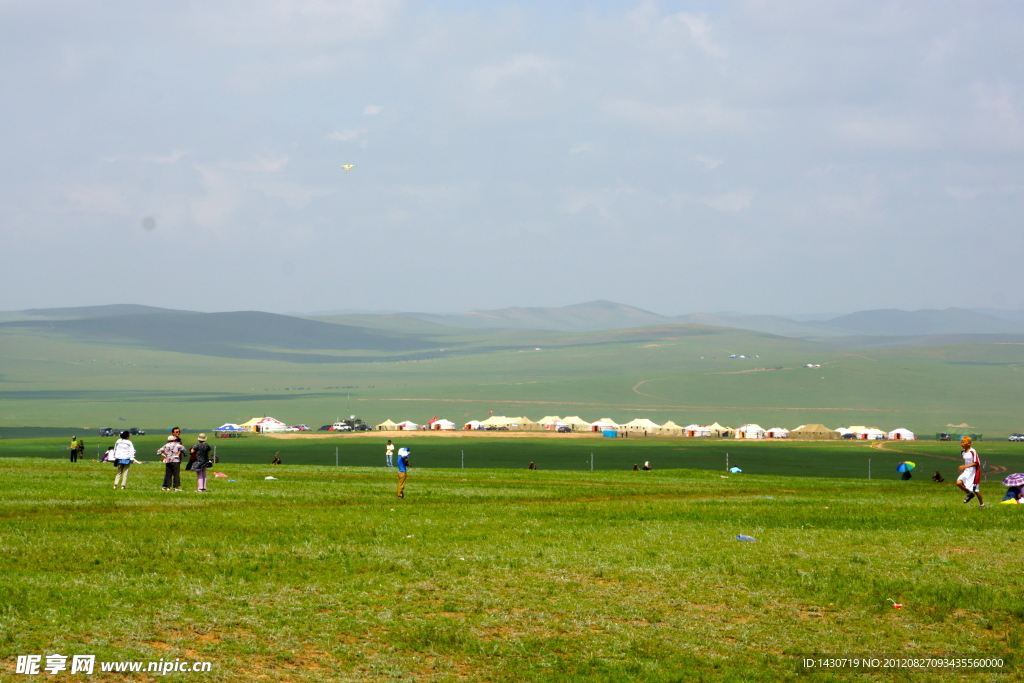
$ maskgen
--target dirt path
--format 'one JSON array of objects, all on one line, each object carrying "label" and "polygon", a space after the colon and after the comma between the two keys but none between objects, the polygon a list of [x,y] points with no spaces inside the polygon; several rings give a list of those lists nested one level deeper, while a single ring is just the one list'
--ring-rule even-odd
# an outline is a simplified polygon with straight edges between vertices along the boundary
[{"label": "dirt path", "polygon": [[[890,452],[920,456],[924,455],[928,457],[948,460],[961,463],[963,458],[958,457],[928,454],[926,454],[889,447],[887,442],[883,441],[873,441],[869,448]],[[988,474],[1002,474],[1007,472],[1007,467],[1003,466],[994,465],[990,466],[986,466],[985,471]]]},{"label": "dirt path", "polygon": [[642,380],[632,387],[632,391],[640,395],[641,395],[657,399],[660,399],[660,397],[649,394],[639,391],[639,387],[647,382],[660,381],[668,378],[660,378],[656,379]]}]

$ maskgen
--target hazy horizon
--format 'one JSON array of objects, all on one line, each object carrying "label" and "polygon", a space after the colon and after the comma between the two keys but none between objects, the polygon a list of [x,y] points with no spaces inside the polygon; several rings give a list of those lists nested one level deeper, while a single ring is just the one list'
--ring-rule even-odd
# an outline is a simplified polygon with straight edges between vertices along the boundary
[{"label": "hazy horizon", "polygon": [[555,307],[604,298],[668,315],[716,311],[802,316],[828,311],[967,308],[1024,309],[1018,255],[1024,252],[1024,90],[1024,6],[1008,3],[783,2],[582,1],[554,5],[533,0],[477,5],[462,2],[271,0],[202,3],[42,0],[0,3],[0,89],[6,101],[0,131],[6,162],[0,174],[0,229],[8,258],[0,275],[0,310],[85,306],[130,299],[154,306],[191,309],[463,311],[512,307]]},{"label": "hazy horizon", "polygon": [[[256,308],[234,309],[223,309],[206,307],[192,308],[184,308],[180,306],[160,307],[153,307],[200,313],[218,313],[251,310],[290,316],[305,317],[343,315],[406,315],[459,316],[478,311],[499,309],[434,310],[342,309],[312,310],[275,310]],[[608,303],[630,306],[657,315],[667,317],[683,317],[693,315],[734,316],[768,316],[787,319],[799,322],[824,321],[864,311],[819,312],[803,314],[797,314],[762,311],[737,311],[733,310],[713,311],[703,311],[667,312],[612,301]],[[926,310],[937,310],[960,309],[976,311],[1009,320],[1024,319],[1024,310],[998,309],[987,307],[947,307],[940,309],[896,309],[891,308],[871,310],[901,310],[909,313]],[[151,306],[148,304],[119,302],[108,304],[96,304],[81,306],[31,307],[27,309],[0,310],[0,313],[20,313],[33,310],[45,311],[50,310],[112,306]],[[566,307],[579,306],[602,302],[608,300],[593,300],[566,305]],[[501,307],[531,309],[540,307]]]}]

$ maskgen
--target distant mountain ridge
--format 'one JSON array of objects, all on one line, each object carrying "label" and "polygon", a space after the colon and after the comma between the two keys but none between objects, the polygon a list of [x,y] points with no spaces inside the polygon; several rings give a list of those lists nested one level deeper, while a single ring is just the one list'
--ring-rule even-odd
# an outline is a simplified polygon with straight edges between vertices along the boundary
[{"label": "distant mountain ridge", "polygon": [[168,312],[163,315],[141,314],[70,319],[24,320],[0,323],[0,329],[30,329],[88,342],[131,345],[168,351],[220,357],[297,362],[362,362],[389,359],[391,356],[341,355],[329,352],[372,352],[402,355],[403,359],[435,357],[438,351],[433,342],[417,336],[254,311],[220,313]]},{"label": "distant mountain ridge", "polygon": [[603,300],[585,303],[555,308],[510,308],[474,311],[457,315],[440,315],[417,313],[402,314],[407,317],[447,326],[477,329],[496,328],[521,328],[562,331],[595,331],[666,324],[694,324],[743,329],[790,337],[817,338],[848,336],[920,336],[976,334],[1024,334],[1024,313],[1015,318],[1013,312],[1005,311],[999,316],[979,310],[952,308],[941,310],[904,311],[896,309],[883,309],[858,312],[825,320],[795,320],[778,316],[698,313],[678,316],[666,316],[631,306]]},{"label": "distant mountain ridge", "polygon": [[[908,311],[889,309],[862,311],[818,321],[811,316],[802,316],[802,320],[770,315],[746,315],[730,313],[697,313],[686,315],[668,316],[604,299],[561,307],[512,307],[490,310],[476,310],[460,314],[439,314],[412,312],[397,314],[357,313],[335,315],[277,316],[283,318],[346,326],[384,334],[418,334],[443,333],[444,328],[477,330],[514,329],[565,332],[588,332],[679,324],[724,327],[812,340],[826,340],[844,337],[937,337],[949,335],[1024,334],[1024,311],[955,308]],[[187,314],[192,312],[129,304],[72,308],[32,309],[0,313],[0,322],[80,320]]]}]

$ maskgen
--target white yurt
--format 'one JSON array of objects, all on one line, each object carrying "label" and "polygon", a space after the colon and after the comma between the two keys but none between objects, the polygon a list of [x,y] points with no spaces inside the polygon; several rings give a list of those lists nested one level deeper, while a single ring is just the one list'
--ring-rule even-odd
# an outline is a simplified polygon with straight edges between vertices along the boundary
[{"label": "white yurt", "polygon": [[608,430],[615,430],[619,427],[615,423],[601,419],[590,424],[590,431],[601,432]]},{"label": "white yurt", "polygon": [[670,420],[659,426],[654,432],[659,435],[678,436],[683,436],[683,428]]},{"label": "white yurt", "polygon": [[904,428],[897,428],[887,434],[887,438],[891,440],[915,440],[916,438],[913,432]]},{"label": "white yurt", "polygon": [[472,420],[464,424],[464,430],[480,430],[484,428],[484,426],[482,422],[478,420]]},{"label": "white yurt", "polygon": [[866,428],[857,432],[857,438],[863,440],[877,440],[886,438],[886,432],[876,428]]},{"label": "white yurt", "polygon": [[705,425],[704,426],[695,424],[692,424],[687,426],[683,429],[684,435],[688,437],[711,437],[711,430]]},{"label": "white yurt", "polygon": [[571,427],[575,431],[589,431],[590,427],[590,423],[577,416],[570,416],[563,419],[562,422]]},{"label": "white yurt", "polygon": [[630,432],[643,432],[652,433],[660,426],[648,419],[644,418],[637,418],[621,426]]},{"label": "white yurt", "polygon": [[757,424],[746,424],[737,429],[735,434],[735,438],[760,439],[765,437],[765,430]]},{"label": "white yurt", "polygon": [[774,427],[765,431],[765,438],[788,438],[789,434],[789,430],[779,427]]},{"label": "white yurt", "polygon": [[428,424],[431,430],[443,430],[447,431],[456,429],[455,423],[449,420],[445,419],[437,419]]},{"label": "white yurt", "polygon": [[414,422],[406,420],[396,424],[396,429],[401,430],[408,431],[415,430],[419,429],[419,425]]}]

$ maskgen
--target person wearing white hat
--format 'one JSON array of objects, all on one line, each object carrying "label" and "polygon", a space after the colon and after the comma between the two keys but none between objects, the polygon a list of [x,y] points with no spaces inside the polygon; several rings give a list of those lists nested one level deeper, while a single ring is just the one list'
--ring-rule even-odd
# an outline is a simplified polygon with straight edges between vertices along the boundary
[{"label": "person wearing white hat", "polygon": [[190,450],[190,454],[194,459],[190,460],[188,468],[196,473],[197,477],[197,492],[206,492],[207,468],[212,465],[209,456],[211,449],[207,442],[207,438],[206,434],[202,433],[198,435],[197,442]]},{"label": "person wearing white hat", "polygon": [[157,455],[161,456],[161,460],[165,465],[165,473],[162,490],[166,491],[171,490],[173,484],[173,491],[180,492],[180,471],[181,459],[185,451],[179,437],[172,434],[167,437],[167,443],[157,451]]}]

